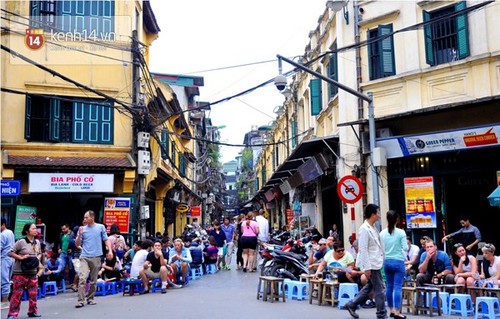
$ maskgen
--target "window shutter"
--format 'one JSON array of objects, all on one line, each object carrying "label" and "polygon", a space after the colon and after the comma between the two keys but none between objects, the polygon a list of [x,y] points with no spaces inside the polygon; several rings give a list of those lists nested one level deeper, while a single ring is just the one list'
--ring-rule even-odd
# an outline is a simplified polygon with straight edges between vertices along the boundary
[{"label": "window shutter", "polygon": [[25,138],[26,140],[30,140],[31,138],[31,97],[28,95],[26,95],[25,106]]},{"label": "window shutter", "polygon": [[[468,36],[468,23],[466,14],[462,14],[456,17],[457,34],[458,54],[458,58],[461,59],[468,57],[470,54]],[[466,8],[466,2],[462,1],[455,5],[455,11],[460,11]]]},{"label": "window shutter", "polygon": [[292,123],[292,148],[295,148],[297,144],[297,124],[296,120],[293,120]]},{"label": "window shutter", "polygon": [[85,130],[85,106],[83,102],[74,102],[73,107],[73,142],[78,143],[82,143],[86,142],[85,135],[86,135]]},{"label": "window shutter", "polygon": [[372,38],[370,30],[367,30],[367,34],[366,36],[369,42],[367,46],[368,53],[369,67],[369,78],[370,80],[374,79],[373,64],[373,60],[372,56],[373,54],[372,49],[373,43],[371,43]]},{"label": "window shutter", "polygon": [[[425,45],[426,63],[432,66],[435,65],[435,60],[433,46],[432,39],[433,41],[432,32],[432,25],[429,24],[424,26],[424,37]],[[424,10],[423,13],[423,18],[424,22],[426,22],[430,20],[430,13]]]},{"label": "window shutter", "polygon": [[161,158],[165,160],[166,159],[168,158],[168,146],[169,148],[168,130],[166,129],[162,129],[161,134]]},{"label": "window shutter", "polygon": [[114,109],[112,106],[112,102],[107,101],[104,105],[100,105],[97,107],[101,108],[101,112],[102,116],[101,115],[100,136],[100,143],[107,144],[113,144],[113,123],[114,123],[113,119]]},{"label": "window shutter", "polygon": [[[329,73],[329,78],[333,79],[334,81],[338,81],[338,60],[337,53],[331,53],[329,59],[329,63],[328,67]],[[331,84],[330,83],[328,87],[329,91],[329,97],[331,97],[335,96],[338,92],[338,87],[335,85]],[[336,44],[333,49],[336,50]]]},{"label": "window shutter", "polygon": [[[380,51],[381,61],[380,65],[381,67],[381,73],[382,77],[394,75],[395,73],[394,48],[393,37],[394,36],[390,35],[379,42],[380,48],[379,53]],[[392,33],[393,29],[392,28],[392,24],[387,25],[379,25],[378,30],[379,36],[384,36]]]},{"label": "window shutter", "polygon": [[99,141],[99,137],[100,115],[100,106],[95,105],[90,103],[86,103],[86,112],[88,112],[88,142],[93,143],[98,143]]},{"label": "window shutter", "polygon": [[312,79],[309,86],[310,87],[311,101],[311,114],[312,116],[317,115],[321,112],[322,108],[322,100],[321,83],[321,79]]},{"label": "window shutter", "polygon": [[60,112],[61,114],[60,100],[58,99],[50,99],[50,111],[49,132],[49,140],[52,141],[57,142],[55,141],[60,141]]}]

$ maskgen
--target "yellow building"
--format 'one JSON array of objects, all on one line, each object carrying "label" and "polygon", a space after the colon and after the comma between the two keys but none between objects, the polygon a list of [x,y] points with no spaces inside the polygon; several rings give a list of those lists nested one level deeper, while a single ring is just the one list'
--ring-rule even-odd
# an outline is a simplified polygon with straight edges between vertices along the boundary
[{"label": "yellow building", "polygon": [[[56,242],[61,224],[80,225],[85,211],[91,209],[97,213],[99,222],[104,219],[104,198],[125,198],[127,221],[120,217],[107,219],[108,222],[120,220],[121,231],[131,232],[136,227],[134,185],[137,179],[132,129],[133,121],[138,115],[131,98],[134,94],[132,85],[133,71],[132,39],[136,31],[138,43],[144,44],[146,60],[148,47],[157,36],[159,29],[148,1],[2,1],[2,68],[1,121],[2,180],[20,181],[19,196],[2,196],[2,217],[6,217],[10,226],[22,220],[22,208],[36,213],[36,217],[47,226],[47,241]],[[114,208],[110,201],[108,208]]]},{"label": "yellow building", "polygon": [[[362,221],[362,209],[368,203],[378,203],[383,213],[390,209],[399,211],[410,234],[416,238],[425,233],[439,240],[443,229],[457,230],[460,214],[481,214],[471,221],[484,232],[493,233],[493,226],[500,222],[498,215],[485,199],[498,184],[500,119],[498,108],[500,88],[498,77],[500,44],[495,17],[500,13],[500,8],[493,2],[447,1],[357,1],[329,0],[316,29],[312,31],[302,61],[303,65],[364,95],[373,94],[374,125],[369,125],[370,105],[357,96],[303,71],[298,71],[291,82],[291,94],[284,104],[288,114],[288,133],[299,143],[290,150],[290,156],[284,160],[279,153],[280,164],[261,183],[260,195],[272,189],[285,195],[280,217],[284,220],[284,208],[292,208],[293,197],[300,193],[299,201],[314,204],[314,224],[326,234],[333,222],[339,225],[343,241],[356,232]],[[310,183],[297,182],[293,176],[299,168],[292,165],[294,160],[313,156],[322,153],[326,160],[322,165],[326,170]],[[336,191],[339,178],[354,175],[359,176],[365,191],[355,204],[342,204]],[[316,140],[332,140],[339,149],[303,151],[307,144]],[[277,151],[269,148],[261,158],[273,158]],[[419,214],[423,216],[420,220],[432,220],[424,225],[411,218]],[[374,129],[374,146],[370,147],[369,128]],[[259,164],[271,168],[268,160]],[[418,183],[421,177],[424,185]]]}]

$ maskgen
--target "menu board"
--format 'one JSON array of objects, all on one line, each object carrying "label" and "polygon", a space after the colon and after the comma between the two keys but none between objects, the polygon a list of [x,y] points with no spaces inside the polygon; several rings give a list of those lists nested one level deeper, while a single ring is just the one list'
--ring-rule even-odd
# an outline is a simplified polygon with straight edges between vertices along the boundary
[{"label": "menu board", "polygon": [[436,228],[437,226],[434,191],[433,177],[413,177],[413,178],[404,178],[405,201],[406,205],[406,220],[407,228],[413,229],[424,228]]}]

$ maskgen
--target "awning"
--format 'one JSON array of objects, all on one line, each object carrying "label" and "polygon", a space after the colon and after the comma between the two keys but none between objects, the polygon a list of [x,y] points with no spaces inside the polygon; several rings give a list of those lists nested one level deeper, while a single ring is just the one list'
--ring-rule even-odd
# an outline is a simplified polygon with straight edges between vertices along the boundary
[{"label": "awning", "polygon": [[[335,158],[339,158],[335,151],[339,147],[334,144],[338,143],[338,136],[334,135],[323,137],[310,139],[302,142],[294,149],[292,153],[275,171],[272,175],[261,188],[256,195],[263,194],[271,188],[279,186],[296,174],[297,170],[312,157],[316,157],[319,165],[326,169],[331,165],[325,161],[325,157],[318,157],[317,154],[331,154]],[[297,181],[294,181],[292,187],[297,186]],[[292,178],[292,180],[296,180],[296,178]]]},{"label": "awning", "polygon": [[500,208],[500,186],[499,186],[487,197],[489,201],[491,206],[499,206]]}]

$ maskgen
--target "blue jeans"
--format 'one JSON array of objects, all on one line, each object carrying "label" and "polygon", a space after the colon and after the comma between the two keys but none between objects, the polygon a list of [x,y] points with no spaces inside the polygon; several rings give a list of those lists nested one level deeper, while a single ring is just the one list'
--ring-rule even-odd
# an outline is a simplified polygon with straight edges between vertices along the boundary
[{"label": "blue jeans", "polygon": [[10,283],[12,275],[12,271],[14,262],[14,258],[7,256],[2,258],[1,267],[1,297],[4,298],[8,297],[8,296],[10,292]]},{"label": "blue jeans", "polygon": [[403,282],[405,274],[405,268],[403,260],[398,260],[388,259],[384,261],[384,268],[386,279],[387,286],[386,293],[386,297],[389,308],[401,309],[402,294],[402,290]]}]

